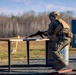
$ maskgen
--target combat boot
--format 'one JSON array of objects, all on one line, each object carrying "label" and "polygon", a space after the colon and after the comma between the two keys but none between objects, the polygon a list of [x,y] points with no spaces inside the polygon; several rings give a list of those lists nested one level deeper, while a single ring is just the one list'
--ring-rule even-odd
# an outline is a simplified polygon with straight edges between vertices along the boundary
[{"label": "combat boot", "polygon": [[53,68],[57,71],[58,71],[64,68],[65,66],[66,68],[66,64],[64,62],[60,62]]}]

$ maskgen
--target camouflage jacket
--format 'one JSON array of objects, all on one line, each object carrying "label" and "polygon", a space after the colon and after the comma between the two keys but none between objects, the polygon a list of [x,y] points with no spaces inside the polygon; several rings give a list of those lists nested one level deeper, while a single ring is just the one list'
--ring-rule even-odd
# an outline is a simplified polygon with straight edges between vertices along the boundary
[{"label": "camouflage jacket", "polygon": [[[65,38],[61,35],[66,34],[67,34],[67,37],[69,34],[69,37],[72,37],[72,33],[71,33],[69,25],[61,19],[57,19],[53,20],[49,25],[48,31],[48,35],[49,39],[50,37],[54,35],[54,36],[58,37],[58,38],[62,36],[62,38]],[[54,37],[52,37],[52,38],[53,38]]]}]

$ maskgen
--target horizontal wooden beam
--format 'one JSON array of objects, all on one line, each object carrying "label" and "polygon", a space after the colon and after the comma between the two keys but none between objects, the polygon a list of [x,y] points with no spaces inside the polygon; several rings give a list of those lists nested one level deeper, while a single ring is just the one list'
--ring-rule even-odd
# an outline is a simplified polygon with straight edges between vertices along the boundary
[{"label": "horizontal wooden beam", "polygon": [[45,41],[50,39],[45,39],[33,38],[0,38],[0,41]]}]

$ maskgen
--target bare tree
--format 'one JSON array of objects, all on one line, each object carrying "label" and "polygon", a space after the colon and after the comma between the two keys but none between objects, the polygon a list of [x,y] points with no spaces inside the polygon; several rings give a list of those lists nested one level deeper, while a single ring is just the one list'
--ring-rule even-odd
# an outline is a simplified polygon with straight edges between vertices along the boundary
[{"label": "bare tree", "polygon": [[[3,14],[0,14],[0,37],[5,37],[3,38],[8,37],[15,37],[19,35],[22,36],[26,36],[34,33],[38,31],[39,30],[43,30],[41,31],[47,30],[48,26],[48,25],[50,22],[49,18],[48,17],[49,12],[43,11],[45,12],[35,13],[32,9],[31,11],[25,12],[21,13],[23,14],[19,14],[16,16],[12,15],[12,14],[7,16]],[[61,16],[61,18],[65,20],[70,26],[71,24],[71,20],[75,18],[74,15],[75,14],[71,11],[68,11],[64,12],[60,12]]]}]

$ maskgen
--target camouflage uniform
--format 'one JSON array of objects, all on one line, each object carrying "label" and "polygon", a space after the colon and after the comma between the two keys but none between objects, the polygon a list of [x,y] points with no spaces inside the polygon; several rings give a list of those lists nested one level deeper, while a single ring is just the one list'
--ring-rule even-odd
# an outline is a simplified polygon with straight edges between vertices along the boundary
[{"label": "camouflage uniform", "polygon": [[[57,19],[53,20],[49,25],[48,32],[48,37],[50,40],[55,42],[52,47],[50,45],[50,53],[55,60],[55,61],[57,64],[55,68],[57,70],[59,70],[66,66],[65,62],[63,61],[63,57],[61,53],[62,47],[63,49],[66,45],[70,44],[72,36],[72,33],[70,32],[70,28],[68,24],[66,23],[61,19]],[[60,68],[60,66],[61,66],[61,67]]]}]

